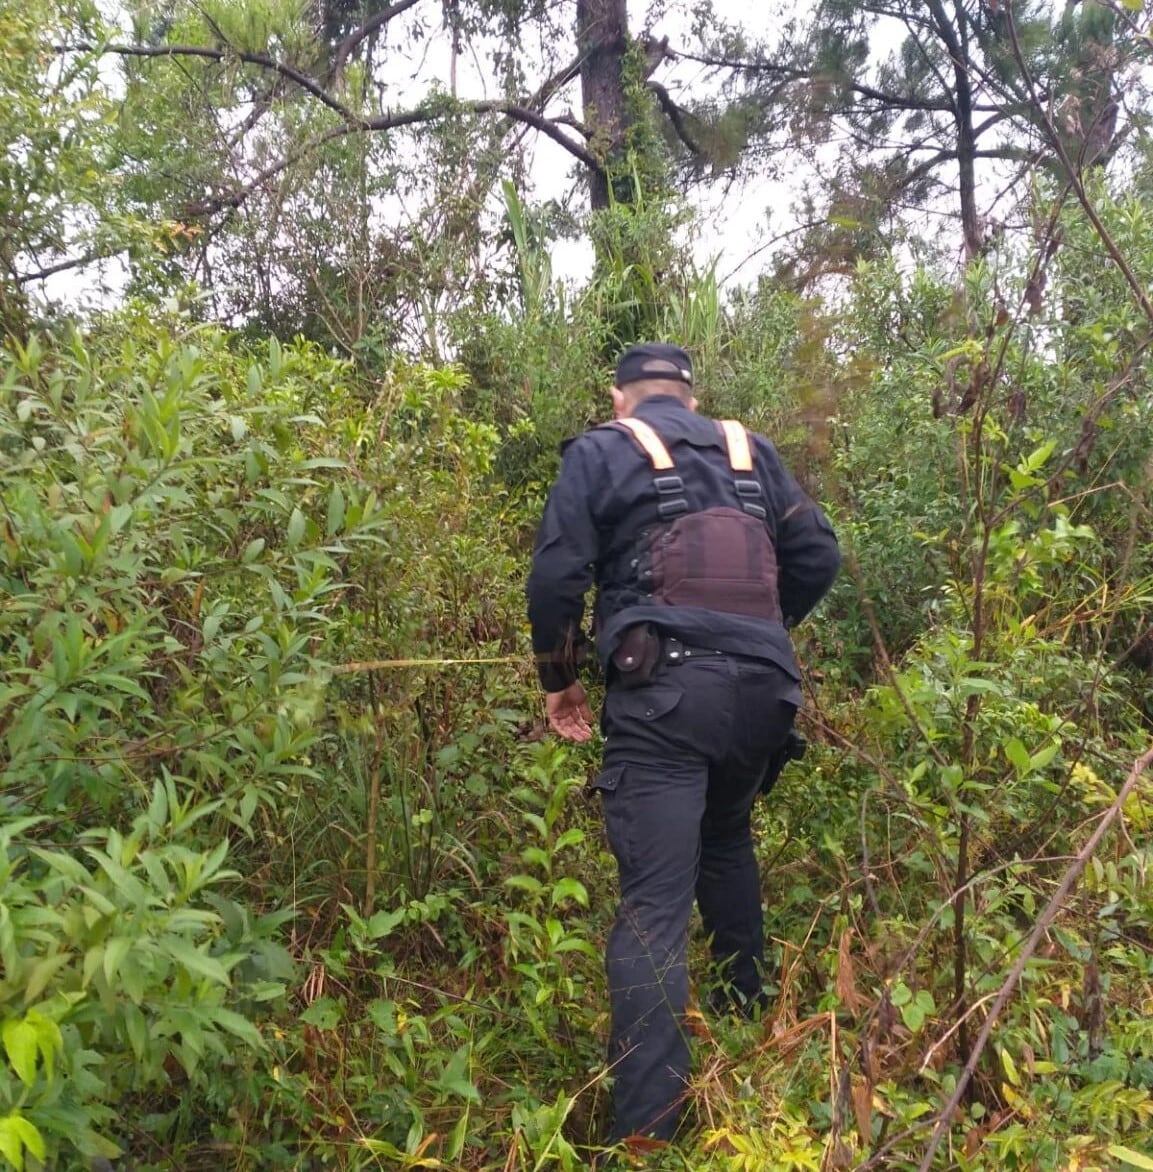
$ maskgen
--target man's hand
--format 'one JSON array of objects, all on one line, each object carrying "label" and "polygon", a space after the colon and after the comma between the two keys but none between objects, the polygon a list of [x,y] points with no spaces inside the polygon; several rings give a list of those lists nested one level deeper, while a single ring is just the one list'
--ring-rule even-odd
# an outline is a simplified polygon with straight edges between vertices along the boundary
[{"label": "man's hand", "polygon": [[592,728],[593,716],[588,704],[585,690],[579,682],[575,682],[562,691],[546,693],[546,703],[549,726],[562,738],[576,742],[585,742],[591,739],[593,734]]}]

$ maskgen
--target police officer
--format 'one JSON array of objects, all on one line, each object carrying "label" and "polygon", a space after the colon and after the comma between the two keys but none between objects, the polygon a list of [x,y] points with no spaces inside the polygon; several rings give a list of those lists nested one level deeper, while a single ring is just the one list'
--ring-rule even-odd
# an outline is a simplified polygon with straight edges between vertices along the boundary
[{"label": "police officer", "polygon": [[694,898],[699,906],[726,1008],[748,1012],[760,1005],[763,934],[760,882],[749,819],[771,759],[787,739],[800,701],[799,674],[787,629],[808,614],[833,583],[841,560],[832,527],[783,466],[772,443],[731,421],[717,422],[696,413],[691,360],[679,346],[650,343],[631,347],[619,358],[612,395],[615,420],[568,442],[537,534],[527,592],[533,644],[552,729],[578,743],[592,738],[592,713],[575,668],[581,657],[585,593],[596,584],[595,643],[608,683],[601,725],[605,740],[602,771],[592,784],[601,797],[608,839],[618,866],[621,897],[607,947],[606,967],[611,1001],[610,1061],[614,1078],[613,1143],[636,1133],[669,1140],[676,1130],[691,1065],[684,1015],[688,1000],[687,933]]}]

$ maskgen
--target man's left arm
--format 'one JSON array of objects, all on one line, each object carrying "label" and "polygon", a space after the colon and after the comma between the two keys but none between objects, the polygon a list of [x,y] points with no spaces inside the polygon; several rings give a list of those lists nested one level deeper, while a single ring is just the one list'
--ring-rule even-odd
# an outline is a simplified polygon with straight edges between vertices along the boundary
[{"label": "man's left arm", "polygon": [[792,626],[805,618],[832,586],[841,564],[841,555],[835,534],[825,514],[808,496],[784,466],[771,442],[757,436],[758,461],[777,519],[775,541],[779,574],[778,585],[782,612],[787,625]]},{"label": "man's left arm", "polygon": [[550,726],[564,738],[581,741],[590,739],[592,717],[583,688],[577,678],[577,657],[586,642],[582,629],[586,594],[594,580],[594,567],[598,552],[598,535],[591,499],[597,485],[603,483],[603,472],[597,471],[595,453],[577,440],[567,448],[560,473],[550,493],[538,531],[527,586],[528,613],[539,677],[546,692]]}]

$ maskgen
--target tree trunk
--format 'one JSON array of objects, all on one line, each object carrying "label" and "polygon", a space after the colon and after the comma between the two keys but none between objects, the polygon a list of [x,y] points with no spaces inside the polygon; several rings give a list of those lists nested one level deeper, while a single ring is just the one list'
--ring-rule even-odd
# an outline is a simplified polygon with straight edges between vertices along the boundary
[{"label": "tree trunk", "polygon": [[930,0],[930,10],[936,26],[937,34],[948,50],[953,66],[955,88],[952,96],[953,114],[955,120],[960,204],[965,261],[972,260],[981,250],[983,238],[977,211],[975,162],[976,156],[976,138],[973,119],[973,95],[970,71],[972,64],[970,56],[967,18],[962,0],[955,0],[955,22],[950,20],[940,0]]},{"label": "tree trunk", "polygon": [[628,119],[622,74],[627,41],[627,23],[626,0],[577,0],[577,35],[580,54],[583,118],[591,134],[590,149],[605,165],[605,172],[590,174],[590,206],[593,211],[609,207],[613,166],[622,158]]},{"label": "tree trunk", "polygon": [[960,197],[963,235],[966,261],[972,260],[980,251],[984,242],[977,210],[975,161],[976,153],[976,140],[973,121],[973,106],[967,26],[961,2],[957,0],[957,14],[959,38],[959,52],[954,63],[956,90],[956,110]]}]

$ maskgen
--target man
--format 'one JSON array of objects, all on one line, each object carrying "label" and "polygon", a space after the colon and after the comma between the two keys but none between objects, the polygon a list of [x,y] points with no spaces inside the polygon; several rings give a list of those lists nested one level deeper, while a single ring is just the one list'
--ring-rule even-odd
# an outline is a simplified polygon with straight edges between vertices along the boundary
[{"label": "man", "polygon": [[605,958],[611,1002],[610,1060],[614,1077],[614,1142],[637,1133],[669,1139],[675,1133],[691,1064],[683,1016],[688,1002],[687,929],[696,897],[727,1007],[748,1013],[761,1004],[763,933],[760,884],[751,831],[750,813],[772,757],[786,741],[800,700],[799,674],[787,630],[814,607],[835,579],[841,557],[829,522],[786,471],[770,441],[696,413],[690,356],[678,346],[650,343],[630,347],[619,359],[612,396],[615,419],[569,442],[539,528],[527,590],[532,637],[552,729],[578,743],[592,737],[592,714],[574,666],[580,658],[585,593],[596,582],[595,632],[608,684],[601,724],[605,739],[603,769],[591,787],[600,793],[609,842],[618,865],[621,897]]}]

